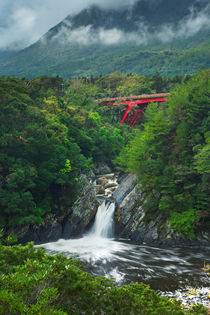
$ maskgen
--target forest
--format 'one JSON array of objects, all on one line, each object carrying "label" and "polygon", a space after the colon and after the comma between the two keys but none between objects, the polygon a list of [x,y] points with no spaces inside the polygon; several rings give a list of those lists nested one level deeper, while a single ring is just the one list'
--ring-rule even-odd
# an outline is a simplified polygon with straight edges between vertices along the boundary
[{"label": "forest", "polygon": [[[59,77],[43,77],[34,79],[0,78],[0,119],[1,127],[0,142],[1,148],[0,159],[1,163],[0,176],[1,181],[0,194],[0,227],[7,227],[29,223],[42,222],[46,213],[60,211],[71,206],[77,195],[77,190],[80,184],[78,178],[83,173],[88,173],[96,162],[105,162],[129,172],[137,173],[145,194],[144,206],[148,219],[160,213],[170,219],[170,223],[173,228],[190,236],[194,235],[195,228],[208,228],[209,180],[209,147],[210,143],[209,98],[209,69],[194,76],[176,77],[169,79],[161,78],[158,73],[153,78],[136,75],[126,75],[119,72],[104,76],[87,78],[75,78],[64,81]],[[126,125],[119,125],[122,108],[101,107],[96,99],[109,96],[124,96],[165,92],[172,91],[169,100],[165,105],[150,104],[141,124],[136,128],[130,128]]]},{"label": "forest", "polygon": [[[66,80],[70,77],[79,77],[96,76],[114,72],[119,70],[125,73],[140,74],[146,76],[154,76],[157,71],[165,78],[170,77],[172,78],[177,75],[194,74],[199,69],[209,68],[209,52],[210,46],[208,41],[209,33],[205,36],[199,33],[197,36],[184,44],[179,41],[174,43],[157,45],[153,46],[139,48],[139,46],[130,44],[126,46],[115,46],[109,49],[103,46],[95,45],[85,49],[80,49],[76,46],[63,46],[56,42],[49,43],[45,47],[42,42],[32,46],[4,60],[0,64],[0,70],[2,75],[32,78],[46,74],[50,76],[56,76],[57,73]],[[203,44],[199,42],[203,40]]]},{"label": "forest", "polygon": [[[88,314],[109,314],[136,314],[184,314],[179,302],[173,304],[166,299],[158,296],[146,286],[142,284],[118,288],[108,280],[91,276],[84,272],[79,262],[53,256],[46,255],[43,250],[37,250],[30,244],[25,247],[20,245],[10,246],[11,237],[7,234],[17,226],[29,223],[34,225],[42,223],[46,215],[50,213],[58,214],[71,207],[78,195],[81,174],[88,174],[97,163],[105,162],[116,169],[137,174],[143,193],[142,206],[146,212],[145,220],[150,220],[159,215],[163,217],[165,224],[169,223],[172,229],[187,237],[192,238],[198,230],[209,231],[210,174],[210,70],[203,70],[194,75],[178,76],[171,78],[163,78],[157,73],[151,77],[116,72],[109,75],[94,77],[72,78],[66,81],[59,77],[41,77],[36,79],[0,78],[0,226],[2,231],[4,245],[0,244],[0,282],[2,287],[0,291],[0,314],[83,314],[86,309]],[[112,108],[101,106],[97,100],[104,97],[111,97],[170,92],[170,96],[167,103],[162,104],[150,103],[141,122],[136,128],[118,124],[124,110],[117,105]],[[207,314],[203,307],[195,307],[190,314]],[[32,288],[30,298],[27,292]],[[71,303],[67,300],[71,295]]]},{"label": "forest", "polygon": [[210,101],[209,97],[210,91],[210,71],[205,71],[197,75],[185,84],[180,85],[172,90],[166,106],[164,105],[151,104],[147,108],[145,116],[145,121],[141,129],[136,130],[136,134],[125,148],[121,152],[119,159],[119,163],[129,171],[138,174],[139,180],[142,185],[145,195],[142,201],[144,208],[147,212],[150,219],[157,215],[157,211],[167,217],[172,228],[193,238],[195,229],[209,229],[209,212],[210,196],[209,192],[210,168]]}]

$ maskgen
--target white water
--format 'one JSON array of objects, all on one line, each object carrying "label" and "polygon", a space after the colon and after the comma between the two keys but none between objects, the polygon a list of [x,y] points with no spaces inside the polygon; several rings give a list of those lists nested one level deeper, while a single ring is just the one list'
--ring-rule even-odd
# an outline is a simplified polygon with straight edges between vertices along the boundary
[{"label": "white water", "polygon": [[100,260],[106,260],[110,261],[113,254],[113,252],[117,252],[123,248],[123,244],[116,242],[112,240],[113,234],[113,219],[115,208],[115,203],[109,203],[105,206],[105,200],[99,207],[96,215],[94,224],[90,232],[79,239],[73,239],[67,240],[61,239],[55,242],[39,245],[36,247],[41,247],[53,253],[57,253],[60,252],[64,254],[68,257],[72,257],[79,258],[84,261],[92,262],[93,263]]},{"label": "white water", "polygon": [[[201,269],[209,261],[208,252],[198,251],[191,249],[164,249],[132,244],[127,240],[117,241],[113,239],[113,219],[115,207],[114,203],[106,205],[103,203],[98,209],[94,224],[89,233],[79,239],[61,240],[54,242],[36,246],[44,248],[52,255],[60,253],[70,258],[75,258],[80,259],[85,264],[86,270],[97,276],[104,276],[116,280],[119,285],[126,284],[133,282],[143,282],[150,285],[154,289],[164,291],[166,296],[179,289],[178,293],[186,291],[186,285],[206,287],[208,280]],[[199,300],[199,303],[203,302]]]},{"label": "white water", "polygon": [[115,205],[114,203],[108,204],[106,207],[105,202],[103,202],[99,207],[97,212],[94,224],[92,229],[89,234],[89,236],[96,237],[101,237],[108,238],[113,237],[113,217],[115,209]]}]

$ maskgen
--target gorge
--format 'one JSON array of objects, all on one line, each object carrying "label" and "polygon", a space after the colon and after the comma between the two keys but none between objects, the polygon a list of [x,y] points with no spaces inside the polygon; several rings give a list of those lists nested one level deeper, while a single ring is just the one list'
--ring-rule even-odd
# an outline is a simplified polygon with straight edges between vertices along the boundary
[{"label": "gorge", "polygon": [[[1,298],[3,307],[7,311],[9,294],[18,294],[22,307],[11,298],[10,303],[15,310],[26,307],[41,307],[43,295],[50,296],[46,306],[48,310],[55,305],[51,303],[52,293],[56,301],[56,305],[71,314],[72,307],[84,310],[88,307],[96,313],[97,307],[108,310],[108,314],[117,314],[119,307],[125,305],[124,314],[128,314],[125,307],[142,309],[143,304],[150,313],[158,307],[160,314],[164,303],[164,314],[169,314],[171,309],[177,309],[176,314],[183,314],[178,304],[174,304],[151,291],[142,281],[161,294],[171,297],[191,296],[194,291],[202,298],[194,297],[187,300],[205,304],[208,287],[209,215],[209,71],[205,70],[192,77],[164,79],[157,75],[151,78],[115,73],[109,76],[93,78],[77,78],[64,82],[60,77],[52,78],[45,77],[33,79],[0,78],[1,134],[1,153],[0,222],[3,229],[3,242],[0,246],[0,265],[3,287]],[[111,90],[114,97],[123,92],[129,95],[139,95],[143,93],[163,92],[174,84],[168,103],[161,106],[155,103],[149,103],[141,124],[136,128],[118,124],[121,113],[117,106],[110,109],[98,106],[95,101],[100,95],[108,97]],[[116,280],[117,285],[111,285],[107,278],[96,277],[102,275]],[[37,247],[25,244],[32,240]],[[18,245],[9,246],[15,238]],[[114,220],[114,235],[110,232]],[[35,299],[31,292],[38,292]],[[105,302],[104,292],[109,295]],[[100,304],[96,301],[100,295]],[[112,310],[109,306],[112,300]],[[46,248],[48,255],[42,248]]]},{"label": "gorge", "polygon": [[[114,191],[111,196],[104,195],[104,198],[100,193],[98,196],[106,199],[99,205],[93,225],[81,238],[65,239],[61,239],[56,242],[52,242],[35,246],[38,248],[45,248],[50,255],[62,254],[71,259],[78,259],[82,261],[87,271],[96,276],[103,276],[115,280],[119,286],[137,282],[143,282],[149,285],[161,295],[179,299],[187,308],[192,304],[197,305],[201,303],[205,306],[208,306],[208,302],[209,280],[201,269],[208,262],[209,244],[205,238],[201,242],[191,241],[191,245],[195,245],[189,247],[189,241],[180,238],[177,240],[172,238],[166,242],[164,247],[154,247],[154,244],[160,245],[161,241],[154,222],[153,225],[143,227],[146,231],[145,240],[150,240],[150,247],[144,242],[139,244],[140,239],[131,234],[132,228],[128,224],[127,228],[134,241],[124,238],[119,238],[120,233],[126,233],[118,229],[118,238],[114,232],[114,215],[118,216],[120,207],[124,206],[124,212],[128,211],[127,216],[130,216],[132,200],[132,192],[135,188],[136,177],[132,174],[126,176],[122,176],[120,185],[116,189],[116,175],[112,174],[105,174],[97,178],[96,182],[105,184],[109,181],[110,189],[114,183]],[[141,217],[138,211],[130,225],[137,225],[137,218]],[[154,227],[159,240],[159,244],[157,242],[157,237],[154,237]],[[97,186],[99,193],[103,188]],[[113,214],[117,208],[118,214]],[[170,236],[174,235],[170,230]],[[188,243],[188,247],[182,247]],[[169,247],[173,244],[173,248]],[[116,225],[118,220],[115,220]],[[139,233],[142,233],[141,228]]]}]

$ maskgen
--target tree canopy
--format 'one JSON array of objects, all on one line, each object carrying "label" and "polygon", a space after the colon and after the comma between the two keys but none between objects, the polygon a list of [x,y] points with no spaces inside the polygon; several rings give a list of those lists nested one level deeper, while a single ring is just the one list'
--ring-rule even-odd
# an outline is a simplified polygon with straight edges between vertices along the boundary
[{"label": "tree canopy", "polygon": [[209,149],[210,133],[210,71],[206,70],[199,73],[186,83],[179,85],[172,91],[167,104],[158,105],[153,103],[148,106],[145,115],[145,121],[141,128],[136,131],[136,134],[126,147],[122,151],[118,161],[128,171],[138,174],[139,180],[142,185],[145,198],[143,205],[147,213],[148,217],[156,215],[160,212],[164,216],[169,218],[169,223],[173,229],[189,236],[193,236],[195,228],[204,228],[208,229],[209,225],[210,184],[210,153]]}]

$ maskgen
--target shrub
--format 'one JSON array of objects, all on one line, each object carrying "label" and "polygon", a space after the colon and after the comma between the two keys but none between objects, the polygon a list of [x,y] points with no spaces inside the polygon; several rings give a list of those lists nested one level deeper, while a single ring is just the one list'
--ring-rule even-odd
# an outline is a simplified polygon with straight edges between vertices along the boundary
[{"label": "shrub", "polygon": [[[0,314],[14,315],[15,314],[55,314],[59,315],[70,314],[117,314],[115,315],[140,314],[156,315],[163,314],[185,314],[181,307],[179,302],[172,303],[166,298],[158,295],[146,285],[142,283],[128,286],[117,287],[114,282],[103,277],[94,277],[84,271],[80,262],[76,260],[70,260],[65,257],[60,255],[54,256],[47,255],[43,249],[35,249],[32,243],[24,247],[20,245],[14,246],[0,246]],[[191,314],[206,314],[206,312],[201,306],[198,313],[191,310]]]}]

